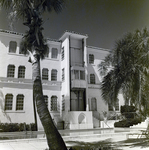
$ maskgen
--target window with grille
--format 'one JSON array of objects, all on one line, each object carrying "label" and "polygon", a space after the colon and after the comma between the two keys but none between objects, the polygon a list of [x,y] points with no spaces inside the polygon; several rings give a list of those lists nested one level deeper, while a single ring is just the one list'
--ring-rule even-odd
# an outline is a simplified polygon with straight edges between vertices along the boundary
[{"label": "window with grille", "polygon": [[48,80],[48,69],[47,68],[43,68],[42,71],[42,80]]},{"label": "window with grille", "polygon": [[94,55],[93,54],[89,54],[89,64],[94,64]]},{"label": "window with grille", "polygon": [[44,95],[44,99],[47,106],[48,108],[48,96],[46,95]]},{"label": "window with grille", "polygon": [[51,74],[51,81],[57,81],[57,70],[56,69],[52,69]]},{"label": "window with grille", "polygon": [[19,66],[18,71],[18,78],[25,78],[25,66]]},{"label": "window with grille", "polygon": [[18,43],[14,41],[10,41],[9,46],[9,53],[16,53],[17,44]]},{"label": "window with grille", "polygon": [[90,74],[90,84],[95,84],[95,75],[94,74]]},{"label": "window with grille", "polygon": [[23,110],[24,102],[24,95],[20,94],[18,96],[17,94],[16,105],[16,110]]},{"label": "window with grille", "polygon": [[91,101],[91,110],[93,111],[97,111],[97,103],[96,98],[92,98]]},{"label": "window with grille", "polygon": [[65,102],[64,95],[62,95],[62,111],[65,111]]},{"label": "window with grille", "polygon": [[12,110],[13,99],[13,95],[11,94],[7,94],[5,97],[5,110]]},{"label": "window with grille", "polygon": [[61,60],[64,60],[64,47],[62,47],[61,54]]},{"label": "window with grille", "polygon": [[56,48],[52,48],[52,53],[51,58],[53,58],[57,59],[58,53],[58,49]]},{"label": "window with grille", "polygon": [[15,66],[13,65],[8,65],[7,70],[7,77],[14,77],[15,73]]},{"label": "window with grille", "polygon": [[65,71],[63,67],[62,72],[62,81],[66,80],[65,79]]},{"label": "window with grille", "polygon": [[51,99],[51,111],[57,111],[57,96],[52,96]]}]

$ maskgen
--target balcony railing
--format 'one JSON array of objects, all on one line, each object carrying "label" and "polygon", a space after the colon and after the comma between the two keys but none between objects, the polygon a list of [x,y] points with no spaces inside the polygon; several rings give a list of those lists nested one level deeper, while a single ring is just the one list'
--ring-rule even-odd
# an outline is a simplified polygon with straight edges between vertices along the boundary
[{"label": "balcony railing", "polygon": [[86,81],[84,80],[77,80],[75,79],[71,81],[71,88],[86,88]]}]

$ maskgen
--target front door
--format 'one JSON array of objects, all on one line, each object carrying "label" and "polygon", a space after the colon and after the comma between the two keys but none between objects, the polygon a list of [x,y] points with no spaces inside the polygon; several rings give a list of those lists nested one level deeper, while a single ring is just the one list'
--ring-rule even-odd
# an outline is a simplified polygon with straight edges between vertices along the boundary
[{"label": "front door", "polygon": [[75,90],[71,91],[71,111],[85,111],[85,97],[84,90]]}]

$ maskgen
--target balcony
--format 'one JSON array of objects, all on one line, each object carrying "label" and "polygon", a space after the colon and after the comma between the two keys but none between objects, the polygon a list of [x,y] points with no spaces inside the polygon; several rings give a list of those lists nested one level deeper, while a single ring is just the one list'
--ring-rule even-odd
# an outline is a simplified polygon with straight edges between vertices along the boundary
[{"label": "balcony", "polygon": [[86,88],[86,81],[85,80],[81,80],[73,79],[71,82],[71,88]]},{"label": "balcony", "polygon": [[85,72],[85,69],[82,67],[73,67],[75,66],[71,67],[71,88],[86,88]]}]

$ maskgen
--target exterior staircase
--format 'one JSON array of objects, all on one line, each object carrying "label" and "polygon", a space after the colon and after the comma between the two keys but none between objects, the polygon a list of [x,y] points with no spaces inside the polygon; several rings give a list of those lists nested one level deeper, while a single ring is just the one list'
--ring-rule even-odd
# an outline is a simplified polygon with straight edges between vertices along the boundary
[{"label": "exterior staircase", "polygon": [[53,114],[52,117],[53,119],[54,117],[53,121],[58,130],[63,130],[64,128],[64,121],[60,118],[60,114],[58,112],[57,114]]}]

